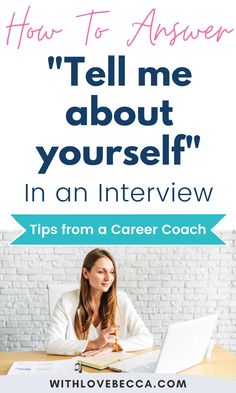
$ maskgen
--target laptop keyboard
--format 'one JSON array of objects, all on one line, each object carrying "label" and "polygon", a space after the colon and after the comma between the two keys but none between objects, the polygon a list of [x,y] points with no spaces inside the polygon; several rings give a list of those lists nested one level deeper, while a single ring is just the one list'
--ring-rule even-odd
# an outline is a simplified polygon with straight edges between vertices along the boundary
[{"label": "laptop keyboard", "polygon": [[137,373],[135,372],[146,373],[154,373],[155,371],[157,362],[155,361],[156,362],[152,362],[142,366],[137,367],[133,369],[130,369],[131,374],[132,372]]},{"label": "laptop keyboard", "polygon": [[122,361],[116,362],[111,364],[110,368],[111,368],[117,371],[124,372],[151,372],[151,373],[155,372],[156,367],[158,358],[160,353],[160,350],[155,350],[153,351],[147,352],[130,358]]}]

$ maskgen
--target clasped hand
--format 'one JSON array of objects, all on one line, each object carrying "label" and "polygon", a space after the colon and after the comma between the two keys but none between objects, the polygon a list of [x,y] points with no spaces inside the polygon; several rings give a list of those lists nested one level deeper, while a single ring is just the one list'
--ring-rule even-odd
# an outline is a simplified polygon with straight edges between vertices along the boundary
[{"label": "clasped hand", "polygon": [[[118,330],[119,326],[115,326],[117,327],[109,328],[102,329],[97,339],[93,341],[93,346],[97,347],[95,348],[97,349],[89,349],[82,353],[81,356],[93,356],[99,354],[105,353],[109,353],[114,351],[114,345],[116,341],[118,338],[116,335],[116,331]],[[121,350],[120,346],[118,350]]]}]

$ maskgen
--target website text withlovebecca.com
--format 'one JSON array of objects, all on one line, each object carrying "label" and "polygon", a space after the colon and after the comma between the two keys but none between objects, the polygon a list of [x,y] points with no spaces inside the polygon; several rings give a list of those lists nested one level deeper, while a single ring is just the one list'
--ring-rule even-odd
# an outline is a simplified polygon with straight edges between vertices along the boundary
[{"label": "website text withlovebecca.com", "polygon": [[58,388],[75,388],[84,389],[82,388],[91,389],[95,388],[108,389],[115,389],[120,388],[129,389],[136,388],[134,389],[141,388],[187,388],[186,379],[163,379],[163,378],[152,381],[149,379],[142,376],[142,378],[116,379],[95,379],[97,378],[89,379],[50,379],[49,382],[51,389]]}]

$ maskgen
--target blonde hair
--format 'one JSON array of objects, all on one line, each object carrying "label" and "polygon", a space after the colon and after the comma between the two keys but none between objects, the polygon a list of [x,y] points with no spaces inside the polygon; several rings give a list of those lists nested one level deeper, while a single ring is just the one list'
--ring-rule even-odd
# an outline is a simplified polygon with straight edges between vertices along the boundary
[{"label": "blonde hair", "polygon": [[86,279],[83,274],[83,267],[90,271],[98,259],[105,257],[109,258],[113,264],[114,270],[114,280],[111,286],[108,291],[102,294],[101,299],[99,310],[99,315],[101,322],[101,330],[115,325],[115,321],[117,305],[117,274],[115,261],[112,255],[107,251],[102,249],[96,248],[88,253],[85,258],[83,263],[81,275],[79,304],[75,315],[75,319],[74,326],[76,334],[79,339],[87,339],[90,326],[92,322],[94,312],[93,311],[90,304],[90,287],[89,280]]}]

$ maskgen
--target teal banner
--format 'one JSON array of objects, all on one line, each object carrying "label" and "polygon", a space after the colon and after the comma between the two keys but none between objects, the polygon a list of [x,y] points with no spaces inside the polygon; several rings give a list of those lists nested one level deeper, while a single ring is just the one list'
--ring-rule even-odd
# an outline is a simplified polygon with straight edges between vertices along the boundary
[{"label": "teal banner", "polygon": [[15,245],[221,245],[225,244],[219,237],[212,232],[212,228],[225,216],[222,214],[197,214],[185,215],[181,214],[139,215],[120,214],[115,215],[111,214],[105,215],[94,214],[88,215],[19,215],[17,214],[12,217],[26,230],[10,244]]}]

